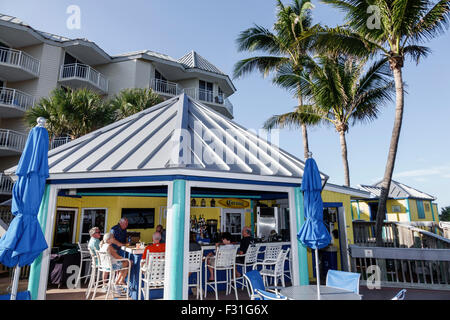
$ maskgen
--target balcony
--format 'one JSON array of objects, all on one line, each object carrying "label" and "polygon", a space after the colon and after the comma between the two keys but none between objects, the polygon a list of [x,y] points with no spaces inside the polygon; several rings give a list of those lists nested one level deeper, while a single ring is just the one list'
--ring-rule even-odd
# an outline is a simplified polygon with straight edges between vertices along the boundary
[{"label": "balcony", "polygon": [[154,91],[159,94],[170,96],[174,96],[180,93],[181,91],[180,87],[175,83],[158,79],[151,79],[150,86],[150,88]]},{"label": "balcony", "polygon": [[87,65],[75,63],[76,64],[70,64],[62,65],[60,71],[59,81],[66,84],[71,87],[76,88],[80,88],[85,87],[99,91],[105,95],[108,91],[108,79],[103,75],[94,69]]},{"label": "balcony", "polygon": [[0,47],[0,73],[1,77],[8,81],[14,82],[17,81],[29,80],[35,78],[39,76],[40,62],[38,59],[36,59],[22,51],[18,50],[11,49],[4,47]]},{"label": "balcony", "polygon": [[65,144],[71,141],[72,139],[68,136],[64,136],[60,137],[56,137],[52,139],[49,148],[50,150],[56,148]]},{"label": "balcony", "polygon": [[203,102],[212,106],[216,111],[223,112],[224,107],[231,117],[233,115],[233,106],[226,96],[222,93],[216,93],[212,91],[196,88],[187,88],[183,89],[184,93],[195,99]]},{"label": "balcony", "polygon": [[10,178],[10,177],[0,173],[0,195],[11,195],[13,186],[13,182]]},{"label": "balcony", "polygon": [[20,155],[24,148],[26,140],[26,135],[22,133],[11,130],[4,129],[0,129],[0,156],[9,156]]},{"label": "balcony", "polygon": [[34,106],[34,98],[30,95],[15,89],[5,88],[0,88],[0,118],[9,118],[22,117],[26,111]]}]

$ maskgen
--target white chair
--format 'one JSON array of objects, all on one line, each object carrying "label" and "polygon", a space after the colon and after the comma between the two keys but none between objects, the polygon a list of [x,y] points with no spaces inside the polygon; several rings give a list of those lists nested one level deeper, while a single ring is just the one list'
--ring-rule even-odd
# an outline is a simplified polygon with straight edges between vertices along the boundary
[{"label": "white chair", "polygon": [[[153,253],[147,252],[146,258],[144,262],[140,267],[139,277],[138,296],[138,300],[142,300],[141,299],[142,290],[144,293],[144,299],[149,301],[150,297],[150,290],[160,289],[164,288],[165,262],[165,252]],[[145,285],[142,288],[142,283]]]},{"label": "white chair", "polygon": [[258,260],[258,262],[263,262],[268,263],[275,262],[275,261],[277,258],[279,253],[282,249],[282,245],[281,244],[279,245],[274,245],[266,246],[266,247],[264,251],[264,257],[261,261],[261,259]]},{"label": "white chair", "polygon": [[96,292],[100,284],[104,284],[104,280],[100,278],[100,272],[105,272],[109,273],[109,277],[106,281],[107,281],[107,291],[105,297],[105,301],[109,296],[112,291],[114,297],[114,285],[116,278],[116,273],[124,270],[128,270],[127,285],[126,293],[127,301],[129,298],[129,282],[131,266],[131,262],[127,259],[116,259],[116,261],[128,261],[128,266],[123,268],[117,269],[113,269],[111,256],[106,252],[97,251],[98,262],[97,271],[97,279],[92,300],[95,298]]},{"label": "white chair", "polygon": [[287,300],[287,297],[282,295],[278,293],[274,293],[266,291],[259,289],[255,289],[255,293],[262,299],[260,300]]},{"label": "white chair", "polygon": [[88,248],[88,244],[86,243],[82,243],[78,242],[77,245],[78,245],[78,249],[80,253],[80,261],[79,270],[76,282],[76,287],[80,289],[80,282],[82,278],[85,278],[85,283],[87,282],[87,278],[91,276],[90,275],[89,271],[90,269],[88,265],[89,270],[85,269],[85,275],[81,276],[83,264],[86,262],[90,262],[91,260],[91,255]]},{"label": "white chair", "polygon": [[201,300],[202,300],[202,288],[201,284],[202,274],[201,269],[202,271],[202,263],[203,253],[204,252],[202,250],[194,251],[189,252],[189,274],[196,273],[196,283],[190,284],[187,286],[191,287],[195,287],[197,291],[196,292],[196,298],[198,299],[199,295]]},{"label": "white chair", "polygon": [[284,273],[289,273],[289,275],[285,274],[285,277],[292,281],[292,253],[290,250],[286,257],[286,261],[288,262],[288,269],[284,271],[286,272]]},{"label": "white chair", "polygon": [[403,289],[399,291],[391,300],[404,300],[404,299],[406,295],[407,290],[405,289]]},{"label": "white chair", "polygon": [[281,250],[278,255],[275,261],[271,259],[265,260],[263,262],[259,262],[254,266],[254,270],[256,270],[258,265],[262,266],[260,273],[264,280],[266,287],[268,284],[267,278],[274,278],[274,285],[277,286],[278,284],[278,280],[280,279],[283,287],[285,287],[284,272],[284,266],[286,257],[290,250],[290,247],[286,250]]},{"label": "white chair", "polygon": [[[208,286],[212,288],[215,292],[216,300],[218,300],[218,293],[217,284],[222,283],[226,283],[226,292],[227,296],[231,291],[231,288],[234,288],[236,300],[238,300],[236,281],[236,275],[235,264],[236,254],[238,247],[234,246],[219,246],[213,261],[209,266],[214,270],[214,283],[209,283],[205,280],[205,299],[207,292]],[[220,270],[226,271],[226,280],[222,281],[218,281],[217,276]],[[208,260],[205,266],[205,277],[207,274]],[[234,287],[232,284],[232,278],[234,278]],[[210,258],[206,258],[211,261]]]},{"label": "white chair", "polygon": [[86,298],[87,300],[93,288],[96,283],[97,270],[98,260],[96,252],[88,248],[90,253],[91,259],[91,265],[90,278],[87,290],[86,291]]},{"label": "white chair", "polygon": [[236,262],[236,266],[240,266],[242,269],[242,273],[241,277],[237,278],[236,282],[242,285],[242,291],[246,285],[246,284],[243,277],[248,270],[246,269],[251,266],[252,270],[254,266],[257,262],[257,257],[259,252],[260,246],[259,244],[253,244],[248,247],[248,248],[245,254],[243,255],[237,255],[237,257],[244,257],[244,262],[242,263]]}]

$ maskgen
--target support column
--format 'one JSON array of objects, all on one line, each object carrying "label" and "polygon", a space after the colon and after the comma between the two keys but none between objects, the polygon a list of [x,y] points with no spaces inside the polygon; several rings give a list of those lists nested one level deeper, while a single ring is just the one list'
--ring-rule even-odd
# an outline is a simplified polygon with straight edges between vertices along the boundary
[{"label": "support column", "polygon": [[184,260],[185,220],[186,194],[186,181],[181,179],[173,180],[172,197],[171,205],[169,206],[166,224],[166,259],[165,278],[164,299],[171,300],[183,300],[183,270]]},{"label": "support column", "polygon": [[[298,241],[298,253],[299,279],[300,285],[309,285],[309,275],[307,255],[307,251],[306,247],[302,244],[295,238],[293,241]],[[297,220],[297,234],[305,222],[304,215],[303,194],[300,187],[296,187],[294,190],[295,208]]]}]

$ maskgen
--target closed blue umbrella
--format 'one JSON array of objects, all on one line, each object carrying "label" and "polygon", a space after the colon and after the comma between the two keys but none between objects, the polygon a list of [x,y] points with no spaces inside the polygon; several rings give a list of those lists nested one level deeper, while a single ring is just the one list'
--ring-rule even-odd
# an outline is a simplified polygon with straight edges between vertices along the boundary
[{"label": "closed blue umbrella", "polygon": [[17,289],[19,272],[21,267],[31,264],[39,255],[44,250],[48,247],[44,236],[37,218],[38,213],[45,187],[45,181],[49,175],[48,160],[48,149],[49,143],[48,132],[44,127],[45,119],[41,118],[37,120],[39,124],[30,131],[25,147],[20,159],[16,172],[18,179],[14,185],[12,195],[12,205],[11,210],[14,217],[7,231],[0,240],[0,263],[10,267],[16,266],[11,299],[15,298]]},{"label": "closed blue umbrella", "polygon": [[304,197],[304,209],[306,221],[300,230],[297,236],[298,239],[302,244],[315,250],[316,274],[318,299],[320,299],[320,282],[318,256],[318,249],[324,248],[331,243],[331,237],[323,221],[323,204],[321,196],[322,186],[321,177],[316,163],[314,159],[310,157],[306,161],[305,167],[302,179],[302,189]]}]

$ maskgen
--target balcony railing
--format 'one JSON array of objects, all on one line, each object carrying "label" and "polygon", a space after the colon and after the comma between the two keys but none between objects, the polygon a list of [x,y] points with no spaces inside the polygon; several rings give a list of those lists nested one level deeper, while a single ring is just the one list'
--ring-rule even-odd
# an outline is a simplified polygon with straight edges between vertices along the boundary
[{"label": "balcony railing", "polygon": [[10,65],[12,66],[21,68],[37,76],[39,75],[40,61],[25,53],[25,52],[4,47],[0,47],[0,64]]},{"label": "balcony railing", "polygon": [[62,65],[60,71],[60,80],[79,79],[86,81],[104,92],[108,92],[108,79],[103,75],[94,69],[87,65],[75,63],[76,64],[70,64]]},{"label": "balcony railing", "polygon": [[24,112],[34,106],[34,98],[30,95],[15,89],[5,88],[0,88],[0,105],[5,105],[9,107],[13,107],[20,110],[24,111]]},{"label": "balcony railing", "polygon": [[233,114],[233,106],[223,93],[216,93],[212,91],[196,88],[185,88],[187,89],[183,89],[184,93],[185,93],[193,98],[197,100],[203,101],[210,104],[226,107],[225,108],[230,112],[228,113]]},{"label": "balcony railing", "polygon": [[53,149],[63,145],[71,141],[72,139],[68,136],[65,136],[61,137],[57,137],[52,139],[50,145],[50,149]]},{"label": "balcony railing", "polygon": [[11,194],[13,186],[13,182],[10,178],[10,177],[0,173],[0,194]]},{"label": "balcony railing", "polygon": [[166,81],[158,79],[151,79],[150,86],[151,89],[158,93],[160,93],[174,96],[180,93],[181,91],[178,85],[178,84],[168,81]]},{"label": "balcony railing", "polygon": [[26,135],[22,133],[11,130],[4,129],[0,129],[0,149],[5,149],[20,152],[22,152],[25,145],[26,139]]}]

